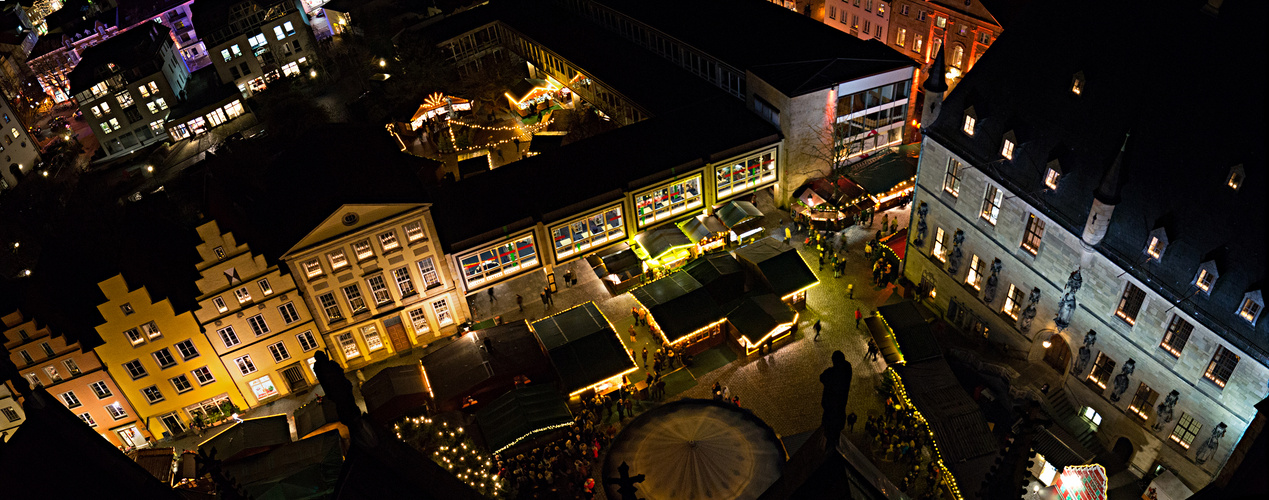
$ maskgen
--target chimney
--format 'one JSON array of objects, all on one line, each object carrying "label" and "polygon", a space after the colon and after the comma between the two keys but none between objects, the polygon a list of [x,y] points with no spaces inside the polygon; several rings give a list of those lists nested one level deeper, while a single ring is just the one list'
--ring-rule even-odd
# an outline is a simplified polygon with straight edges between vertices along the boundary
[{"label": "chimney", "polygon": [[1125,138],[1120,150],[1107,170],[1094,194],[1094,198],[1082,236],[1084,243],[1090,246],[1096,245],[1103,239],[1106,233],[1115,207],[1120,200],[1120,193],[1122,189],[1123,171],[1123,166],[1127,142],[1130,134],[1126,134]]}]

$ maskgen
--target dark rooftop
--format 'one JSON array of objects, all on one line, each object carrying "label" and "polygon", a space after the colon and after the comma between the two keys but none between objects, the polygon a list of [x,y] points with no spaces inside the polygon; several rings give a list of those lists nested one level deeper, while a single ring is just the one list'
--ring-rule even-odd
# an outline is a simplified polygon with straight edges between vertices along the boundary
[{"label": "dark rooftop", "polygon": [[532,328],[542,344],[547,350],[566,394],[574,392],[637,367],[610,324],[593,302],[588,302],[533,323]]},{"label": "dark rooftop", "polygon": [[[1269,321],[1261,319],[1256,327],[1236,315],[1245,293],[1265,288],[1267,174],[1263,141],[1266,121],[1255,111],[1265,108],[1264,94],[1212,94],[1209,90],[1235,81],[1254,89],[1264,85],[1267,65],[1262,42],[1267,3],[1251,0],[1225,2],[1216,18],[1199,11],[1204,2],[1147,2],[1143,0],[1113,4],[1098,2],[1035,2],[1028,17],[1006,33],[948,96],[938,118],[925,132],[1071,232],[1081,235],[1096,189],[1130,131],[1120,196],[1106,236],[1095,248],[1152,289],[1262,363],[1269,363]],[[1209,297],[1191,286],[1201,262],[1216,259],[1219,276]],[[1149,232],[1163,226],[1171,240],[1160,261],[1142,259]],[[1002,135],[1012,129],[1019,138],[1013,162],[999,163]],[[1063,173],[1057,190],[1044,189],[1043,180],[1050,159],[1056,159]],[[971,106],[979,116],[973,138],[959,131],[965,110]],[[1242,165],[1246,174],[1241,189],[1233,190],[1225,183],[1234,165]],[[1084,92],[1076,96],[1070,90],[1077,71],[1085,76]],[[1189,95],[1208,95],[1202,100],[1176,98]],[[1156,37],[1161,30],[1174,36]]]},{"label": "dark rooftop", "polygon": [[168,121],[178,121],[194,113],[199,112],[205,107],[218,103],[232,96],[242,94],[233,84],[222,84],[213,66],[208,66],[200,70],[191,73],[184,90],[183,100],[170,110]]},{"label": "dark rooftop", "polygon": [[556,425],[572,422],[572,415],[568,407],[568,398],[561,394],[552,384],[537,384],[529,386],[516,388],[496,399],[476,414],[476,419],[484,438],[485,443],[489,450],[498,450],[511,445],[522,438],[535,434],[545,428]]},{"label": "dark rooftop", "polygon": [[672,343],[696,331],[724,318],[724,313],[708,291],[690,275],[683,271],[677,271],[669,275],[630,291],[637,301],[647,309],[667,340]]},{"label": "dark rooftop", "polygon": [[[546,365],[546,358],[527,323],[520,321],[478,331],[473,339],[479,338],[480,342],[463,339],[445,346],[423,358],[422,363],[434,397],[439,402],[462,396],[492,379],[505,378],[534,371]],[[489,340],[493,348],[492,353],[483,348],[485,339]]]},{"label": "dark rooftop", "polygon": [[774,294],[763,294],[744,298],[727,316],[729,322],[735,327],[739,334],[747,339],[751,345],[761,341],[778,326],[795,321],[798,315],[791,307]]},{"label": "dark rooftop", "polygon": [[216,449],[216,458],[226,462],[248,457],[291,442],[288,418],[285,414],[245,419],[226,428],[199,444],[199,448],[210,453],[212,449]]},{"label": "dark rooftop", "polygon": [[117,0],[117,17],[120,26],[125,28],[154,18],[175,7],[187,2],[189,0]]},{"label": "dark rooftop", "polygon": [[[770,2],[755,1],[699,0],[688,2],[672,0],[596,0],[653,27],[742,71],[748,70],[790,97],[821,90],[839,83],[905,67],[916,67],[915,62],[880,41],[865,41]],[[738,28],[752,26],[753,30],[742,35]],[[761,19],[759,28],[753,24]]]},{"label": "dark rooftop", "polygon": [[739,248],[734,252],[738,260],[756,268],[766,285],[777,295],[783,297],[816,284],[818,280],[810,268],[796,250],[784,244],[780,239],[770,237],[761,239],[748,245]]},{"label": "dark rooftop", "polygon": [[[139,77],[147,75],[158,70],[161,63],[157,63],[159,49],[166,44],[171,44],[170,29],[160,24],[155,24],[140,26],[117,35],[84,51],[80,62],[68,76],[72,95],[80,92],[116,73],[135,71],[142,72],[131,76]],[[114,70],[109,69],[110,64],[114,64]]]}]

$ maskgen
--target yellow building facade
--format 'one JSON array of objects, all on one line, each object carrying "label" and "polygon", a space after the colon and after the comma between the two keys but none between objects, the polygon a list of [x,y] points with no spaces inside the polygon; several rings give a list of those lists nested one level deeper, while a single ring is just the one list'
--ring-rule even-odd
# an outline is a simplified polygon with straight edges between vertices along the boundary
[{"label": "yellow building facade", "polygon": [[198,307],[193,313],[221,361],[249,406],[254,407],[309,388],[318,382],[313,371],[314,356],[325,344],[291,275],[286,273],[286,268],[269,264],[263,255],[252,254],[247,244],[236,241],[232,233],[222,232],[214,221],[196,228],[203,242],[196,248],[202,260],[197,267],[201,277],[196,284],[201,294],[198,298]]},{"label": "yellow building facade", "polygon": [[249,406],[191,312],[177,313],[167,298],[154,303],[144,286],[131,290],[121,274],[97,284],[108,301],[97,307],[105,322],[96,328],[104,343],[95,350],[126,398],[132,402],[141,422],[158,437],[173,437],[185,432],[196,418],[221,418],[228,402],[242,410]]},{"label": "yellow building facade", "polygon": [[455,333],[459,324],[468,319],[438,240],[428,204],[366,204],[343,206],[291,248],[283,257],[301,287],[333,357],[347,370],[355,370]]}]

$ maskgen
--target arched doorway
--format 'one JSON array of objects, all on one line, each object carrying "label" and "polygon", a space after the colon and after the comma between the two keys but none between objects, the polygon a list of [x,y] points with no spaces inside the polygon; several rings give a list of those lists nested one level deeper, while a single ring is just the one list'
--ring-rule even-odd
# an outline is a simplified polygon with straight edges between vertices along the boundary
[{"label": "arched doorway", "polygon": [[1112,454],[1123,463],[1127,464],[1132,456],[1134,449],[1133,443],[1127,437],[1120,437],[1115,443],[1112,450]]},{"label": "arched doorway", "polygon": [[1050,345],[1045,351],[1043,359],[1045,363],[1056,371],[1061,375],[1065,375],[1067,369],[1070,361],[1071,353],[1068,343],[1063,335],[1056,334],[1049,337]]},{"label": "arched doorway", "polygon": [[15,182],[15,183],[19,183],[24,179],[24,174],[21,170],[20,166],[16,163],[12,163],[9,168]]}]

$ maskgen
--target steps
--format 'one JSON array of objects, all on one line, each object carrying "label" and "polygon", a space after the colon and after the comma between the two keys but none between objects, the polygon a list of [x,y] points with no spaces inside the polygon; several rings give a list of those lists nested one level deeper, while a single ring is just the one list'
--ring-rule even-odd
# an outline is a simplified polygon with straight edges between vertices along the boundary
[{"label": "steps", "polygon": [[1080,408],[1076,408],[1067,395],[1064,387],[1058,387],[1050,391],[1045,401],[1046,409],[1054,421],[1069,431],[1084,447],[1097,456],[1099,462],[1108,463],[1105,458],[1111,456],[1097,437],[1096,427],[1090,424],[1079,415]]}]

